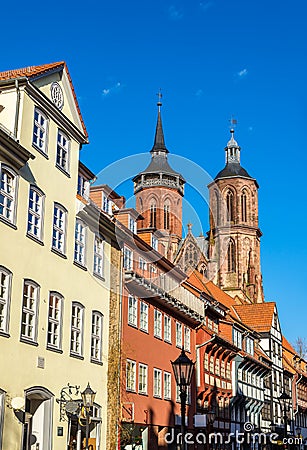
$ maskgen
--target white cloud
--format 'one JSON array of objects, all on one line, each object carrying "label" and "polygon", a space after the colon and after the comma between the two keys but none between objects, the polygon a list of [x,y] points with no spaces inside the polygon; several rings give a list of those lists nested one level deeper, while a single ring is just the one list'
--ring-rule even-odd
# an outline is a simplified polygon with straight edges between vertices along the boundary
[{"label": "white cloud", "polygon": [[201,97],[204,93],[202,89],[198,89],[195,94],[196,97]]},{"label": "white cloud", "polygon": [[238,77],[242,78],[246,76],[248,74],[248,70],[245,68],[241,70],[237,73]]},{"label": "white cloud", "polygon": [[179,20],[183,18],[183,10],[181,9],[176,8],[174,5],[171,5],[168,10],[169,15],[170,19],[175,20]]},{"label": "white cloud", "polygon": [[105,87],[102,91],[102,95],[105,97],[109,96],[110,95],[119,91],[123,86],[120,82],[116,82],[115,84],[110,87],[106,88]]},{"label": "white cloud", "polygon": [[209,1],[201,1],[199,5],[202,11],[206,11],[211,7],[213,6],[213,2]]}]

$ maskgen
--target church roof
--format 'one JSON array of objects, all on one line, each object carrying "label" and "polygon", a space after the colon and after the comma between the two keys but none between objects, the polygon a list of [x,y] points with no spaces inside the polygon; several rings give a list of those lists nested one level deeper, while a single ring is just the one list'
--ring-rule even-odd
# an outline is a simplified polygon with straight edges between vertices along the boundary
[{"label": "church roof", "polygon": [[75,104],[82,126],[85,136],[88,137],[88,134],[83,120],[75,91],[72,82],[67,66],[65,61],[61,61],[52,63],[34,66],[30,66],[22,68],[1,72],[0,73],[0,81],[6,81],[24,77],[31,80],[37,77],[41,76],[46,75],[50,72],[57,71],[65,68],[67,76],[69,81]]},{"label": "church roof", "polygon": [[240,164],[241,163],[232,162],[234,163],[229,163],[216,175],[215,179],[234,177],[239,177],[252,178],[248,173]]},{"label": "church roof", "polygon": [[154,174],[160,174],[160,173],[173,176],[178,176],[183,182],[185,181],[181,174],[172,169],[168,162],[167,155],[169,152],[166,147],[165,142],[161,114],[161,107],[162,103],[159,101],[157,105],[158,107],[158,114],[155,134],[154,143],[152,148],[150,152],[152,154],[152,158],[147,168],[134,177],[133,180],[134,181],[141,175],[153,173]]},{"label": "church roof", "polygon": [[234,138],[234,129],[230,129],[231,137],[227,144],[225,148],[226,154],[226,164],[224,168],[216,175],[215,180],[223,178],[241,177],[253,179],[245,169],[241,166],[240,161],[240,153],[241,149],[237,142]]}]

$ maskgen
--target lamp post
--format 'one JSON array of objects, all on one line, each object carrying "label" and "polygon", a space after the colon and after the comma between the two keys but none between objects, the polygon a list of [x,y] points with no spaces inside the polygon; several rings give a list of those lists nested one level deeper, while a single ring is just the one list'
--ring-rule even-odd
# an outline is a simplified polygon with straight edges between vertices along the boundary
[{"label": "lamp post", "polygon": [[181,354],[175,361],[171,361],[172,366],[177,386],[178,386],[180,391],[181,409],[181,449],[184,450],[185,446],[184,440],[185,432],[185,414],[187,395],[187,389],[191,383],[193,371],[195,363],[190,359],[189,359],[185,353],[184,348],[182,348]]},{"label": "lamp post", "polygon": [[282,392],[282,393],[278,399],[281,406],[282,412],[283,410],[284,428],[284,437],[286,440],[287,436],[287,425],[288,419],[287,414],[290,409],[290,404],[291,398],[286,392]]},{"label": "lamp post", "polygon": [[81,393],[83,405],[85,410],[86,416],[86,450],[88,450],[89,431],[90,417],[90,410],[93,406],[96,394],[96,392],[94,392],[90,386],[89,382],[85,390]]},{"label": "lamp post", "polygon": [[210,409],[206,414],[207,420],[207,435],[206,446],[208,450],[209,448],[210,441],[209,437],[211,432],[211,427],[212,427],[216,417],[216,414],[214,409]]}]

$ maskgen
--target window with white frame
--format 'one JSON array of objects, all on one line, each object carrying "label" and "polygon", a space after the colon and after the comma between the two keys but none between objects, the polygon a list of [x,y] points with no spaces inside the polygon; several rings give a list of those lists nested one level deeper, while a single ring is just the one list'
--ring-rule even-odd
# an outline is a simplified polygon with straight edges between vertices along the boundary
[{"label": "window with white frame", "polygon": [[110,214],[111,207],[110,206],[110,201],[107,195],[105,194],[103,194],[102,207],[103,211],[109,214]]},{"label": "window with white frame", "polygon": [[246,337],[245,344],[246,349],[245,347],[246,352],[253,356],[254,354],[254,340],[251,338],[250,337]]},{"label": "window with white frame", "polygon": [[9,309],[10,305],[11,287],[11,280],[12,276],[11,272],[4,267],[0,266],[0,332],[8,333],[9,321]]},{"label": "window with white frame", "polygon": [[84,306],[77,302],[72,302],[71,332],[70,354],[74,356],[83,356],[83,333],[84,311]]},{"label": "window with white frame", "polygon": [[154,372],[153,389],[153,396],[161,398],[162,396],[162,371],[159,369],[154,368]]},{"label": "window with white frame", "polygon": [[97,236],[95,236],[94,243],[94,272],[95,274],[101,276],[99,277],[103,277],[104,273],[104,241],[101,237]]},{"label": "window with white frame", "polygon": [[139,367],[139,371],[138,375],[139,383],[138,392],[142,394],[147,394],[147,379],[148,369],[147,365],[141,364],[140,362]]},{"label": "window with white frame", "polygon": [[164,399],[168,399],[167,400],[171,399],[171,374],[167,372],[164,372]]},{"label": "window with white frame", "polygon": [[155,309],[154,312],[154,336],[160,338],[162,338],[162,313],[159,311]]},{"label": "window with white frame", "polygon": [[56,292],[50,292],[49,297],[48,321],[47,342],[47,347],[53,349],[61,349],[62,343],[62,320],[63,300],[63,296]]},{"label": "window with white frame", "polygon": [[[187,386],[186,390],[186,394],[187,398],[186,402],[188,405],[191,404],[191,386]],[[180,388],[177,384],[176,387],[176,402],[180,403],[181,402],[180,393]]]},{"label": "window with white frame", "polygon": [[77,194],[83,197],[88,198],[89,182],[80,174],[78,175]]},{"label": "window with white frame", "polygon": [[42,236],[43,232],[42,228],[43,220],[43,211],[44,197],[43,193],[34,186],[30,186],[29,195],[28,215],[27,232],[30,235],[42,241]]},{"label": "window with white frame", "polygon": [[152,247],[154,250],[158,250],[158,241],[157,236],[156,238],[153,234],[152,236]]},{"label": "window with white frame", "polygon": [[17,181],[17,176],[13,170],[5,166],[0,164],[0,178],[1,182],[0,187],[0,216],[11,223],[15,223],[15,209],[16,203]]},{"label": "window with white frame", "polygon": [[188,327],[184,327],[184,350],[189,352],[190,350],[190,329]]},{"label": "window with white frame", "polygon": [[129,226],[128,226],[130,231],[133,231],[131,232],[136,233],[136,222],[134,218],[129,215]]},{"label": "window with white frame", "polygon": [[131,360],[127,360],[126,367],[126,390],[129,391],[135,391],[136,389],[136,362]]},{"label": "window with white frame", "polygon": [[170,343],[171,341],[171,318],[169,316],[165,315],[164,316],[164,339],[165,341]]},{"label": "window with white frame", "polygon": [[130,295],[128,297],[128,324],[129,324],[136,327],[137,325],[137,299],[134,297]]},{"label": "window with white frame", "polygon": [[140,303],[140,329],[144,331],[148,332],[148,304],[142,301]]},{"label": "window with white frame", "polygon": [[182,348],[182,324],[178,322],[176,322],[176,347]]},{"label": "window with white frame", "polygon": [[242,349],[242,333],[240,331],[235,328],[233,328],[233,339],[234,345],[241,349]]},{"label": "window with white frame", "polygon": [[101,362],[102,360],[102,342],[103,320],[103,314],[97,311],[93,311],[92,314],[92,318],[91,341],[91,361],[94,362]]},{"label": "window with white frame", "polygon": [[57,141],[56,166],[68,173],[69,171],[69,167],[70,147],[70,141],[66,135],[60,130],[58,130]]},{"label": "window with white frame", "polygon": [[124,247],[124,268],[127,270],[132,270],[132,266],[133,266],[132,262],[132,258],[133,254],[131,250],[127,247]]},{"label": "window with white frame", "polygon": [[35,108],[34,113],[33,135],[32,142],[35,147],[44,153],[47,154],[47,139],[48,121],[47,117],[37,108]]},{"label": "window with white frame", "polygon": [[30,280],[25,280],[23,290],[22,314],[21,327],[21,339],[28,340],[36,343],[37,335],[38,311],[39,291],[39,286],[34,282]]},{"label": "window with white frame", "polygon": [[143,258],[139,257],[139,269],[143,271],[147,270],[147,264],[145,260]]},{"label": "window with white frame", "polygon": [[74,261],[82,265],[85,265],[85,242],[86,238],[85,231],[85,226],[83,222],[77,218],[76,222],[75,231],[75,244],[74,257]]},{"label": "window with white frame", "polygon": [[54,206],[53,223],[52,244],[52,248],[57,251],[63,254],[65,253],[66,230],[67,211],[64,207],[59,204],[55,203]]}]

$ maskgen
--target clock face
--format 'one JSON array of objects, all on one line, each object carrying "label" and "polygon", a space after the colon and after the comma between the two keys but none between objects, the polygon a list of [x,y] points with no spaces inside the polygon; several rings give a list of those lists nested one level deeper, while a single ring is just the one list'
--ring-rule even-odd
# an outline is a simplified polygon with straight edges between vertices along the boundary
[{"label": "clock face", "polygon": [[61,87],[58,82],[53,82],[50,89],[51,89],[51,99],[57,108],[61,110],[63,108],[64,102],[64,97],[63,92]]}]

